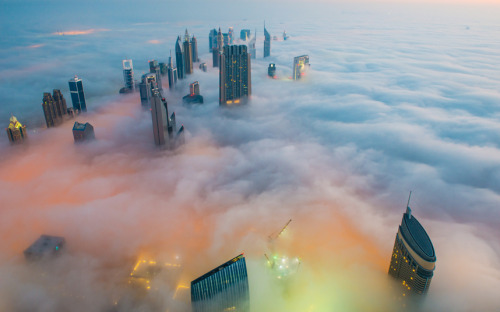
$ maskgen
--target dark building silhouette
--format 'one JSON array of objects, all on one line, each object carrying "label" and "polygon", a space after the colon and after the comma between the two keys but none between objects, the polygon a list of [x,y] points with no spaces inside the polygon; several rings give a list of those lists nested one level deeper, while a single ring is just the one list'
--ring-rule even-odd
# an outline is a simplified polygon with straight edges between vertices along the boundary
[{"label": "dark building silhouette", "polygon": [[242,29],[240,32],[240,39],[244,41],[248,40],[249,36],[250,38],[251,32],[249,29]]},{"label": "dark building silhouette", "polygon": [[219,81],[219,101],[220,105],[228,105],[244,103],[251,94],[251,67],[250,54],[247,53],[247,46],[243,45],[232,45],[223,47],[223,52],[220,56]]},{"label": "dark building silhouette", "polygon": [[59,89],[54,89],[53,92],[53,98],[57,112],[56,112],[59,117],[62,118],[63,118],[63,116],[67,114],[67,106],[66,101],[64,98],[64,97]]},{"label": "dark building silhouette", "polygon": [[54,94],[57,98],[57,102],[50,93],[46,92],[43,96],[42,102],[42,106],[47,127],[47,128],[54,127],[60,125],[63,121],[63,117],[67,112],[65,100],[62,97],[62,95],[59,90],[54,90]]},{"label": "dark building silhouette", "polygon": [[210,312],[231,311],[250,312],[248,277],[245,259],[243,253],[191,282],[191,299],[193,312]]},{"label": "dark building silhouette", "polygon": [[193,72],[193,65],[192,48],[188,31],[186,28],[185,35],[185,36],[183,44],[183,51],[184,55],[183,56],[185,69],[185,73],[188,74],[192,74]]},{"label": "dark building silhouette", "polygon": [[178,36],[175,47],[176,55],[176,65],[177,69],[178,79],[184,79],[185,75],[185,63],[183,50],[182,45],[181,37],[179,36]]},{"label": "dark building silhouette", "polygon": [[413,294],[425,294],[428,290],[432,279],[436,261],[436,256],[433,245],[424,228],[412,214],[408,202],[406,211],[403,215],[402,221],[397,233],[391,259],[389,270],[389,275],[397,279],[401,282],[402,290],[402,296],[407,297]]},{"label": "dark building silhouette", "polygon": [[164,76],[167,74],[167,64],[162,62],[159,63],[160,71],[161,75]]},{"label": "dark building silhouette", "polygon": [[26,138],[27,140],[27,133],[26,126],[21,124],[17,119],[15,116],[11,116],[9,125],[6,129],[7,135],[11,144],[13,144],[22,143]]},{"label": "dark building silhouette", "polygon": [[155,74],[156,78],[156,83],[157,87],[161,92],[162,88],[161,71],[159,64],[156,60],[151,60],[150,62],[149,60],[150,73]]},{"label": "dark building silhouette", "polygon": [[301,55],[303,56],[298,56],[294,58],[293,73],[293,80],[297,80],[301,79],[303,75],[305,75],[306,72],[309,67],[309,56],[307,55]]},{"label": "dark building silhouette", "polygon": [[191,43],[192,57],[192,62],[199,62],[198,53],[197,40],[195,36],[193,35],[191,39]]},{"label": "dark building silhouette", "polygon": [[51,258],[58,255],[63,251],[65,244],[65,239],[62,237],[45,235],[41,235],[35,242],[24,251],[24,255],[27,261],[31,261],[40,260],[46,258]]},{"label": "dark building silhouette", "polygon": [[95,138],[94,130],[93,126],[89,123],[88,122],[83,124],[84,123],[75,122],[72,130],[74,138],[74,143],[79,143],[94,140]]},{"label": "dark building silhouette", "polygon": [[86,112],[87,110],[85,97],[83,87],[82,79],[78,78],[75,74],[75,77],[70,80],[69,81],[69,87],[71,95],[72,100],[73,108],[76,112]]},{"label": "dark building silhouette", "polygon": [[123,72],[124,82],[124,88],[119,92],[122,93],[129,93],[134,91],[135,89],[134,73],[132,60],[128,59],[122,61]]},{"label": "dark building silhouette", "polygon": [[209,51],[212,52],[214,48],[217,48],[217,31],[215,28],[211,30],[209,34]]},{"label": "dark building silhouette", "polygon": [[264,57],[269,57],[271,53],[271,36],[267,30],[264,23],[264,34],[265,38],[264,43]]},{"label": "dark building silhouette", "polygon": [[213,58],[213,67],[219,67],[220,55],[224,46],[224,38],[220,28],[219,27],[216,38],[216,44],[213,48],[212,52]]},{"label": "dark building silhouette", "polygon": [[204,63],[200,63],[199,67],[203,72],[207,72],[207,64],[203,62]]},{"label": "dark building silhouette", "polygon": [[150,100],[151,100],[152,93],[152,89],[157,89],[158,87],[156,81],[156,74],[154,73],[147,73],[149,74],[144,74],[142,77],[141,83],[139,85],[140,97],[141,101],[141,105],[146,108],[150,108],[151,106]]},{"label": "dark building silhouette", "polygon": [[274,63],[270,63],[268,69],[268,76],[274,78],[276,75],[276,65]]},{"label": "dark building silhouette", "polygon": [[190,94],[187,95],[183,97],[183,102],[186,103],[203,103],[203,98],[200,94],[199,84],[198,81],[196,81],[190,84]]},{"label": "dark building silhouette", "polygon": [[256,31],[255,29],[255,34],[253,38],[249,41],[248,46],[249,54],[251,55],[251,59],[256,59]]}]

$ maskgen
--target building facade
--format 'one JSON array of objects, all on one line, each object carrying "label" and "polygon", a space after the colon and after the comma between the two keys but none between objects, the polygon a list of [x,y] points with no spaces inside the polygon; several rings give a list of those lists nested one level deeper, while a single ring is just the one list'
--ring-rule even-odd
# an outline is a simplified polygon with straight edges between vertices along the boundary
[{"label": "building facade", "polygon": [[411,212],[411,208],[407,204],[407,209],[403,216],[402,221],[397,233],[391,259],[389,270],[389,275],[400,281],[402,288],[402,296],[407,297],[413,294],[423,294],[427,293],[432,279],[436,261],[436,254],[432,243],[425,230]]},{"label": "building facade", "polygon": [[301,55],[303,56],[298,56],[294,58],[293,73],[293,77],[292,75],[293,80],[297,80],[301,79],[309,67],[309,56],[307,55]]},{"label": "building facade", "polygon": [[264,24],[264,38],[265,36],[264,45],[264,58],[267,57],[269,57],[271,53],[271,37]]},{"label": "building facade", "polygon": [[244,255],[241,254],[191,282],[191,299],[193,312],[212,312],[231,311],[250,312],[248,277]]},{"label": "building facade", "polygon": [[188,31],[186,28],[185,35],[185,36],[183,44],[183,55],[185,71],[186,74],[192,74],[193,72],[193,61],[192,48]]},{"label": "building facade", "polygon": [[185,64],[181,38],[182,37],[178,36],[175,47],[176,59],[176,64],[178,79],[184,79],[185,75]]},{"label": "building facade", "polygon": [[54,127],[60,125],[63,121],[63,117],[67,112],[66,102],[61,93],[60,90],[55,89],[53,92],[54,93],[54,97],[48,92],[44,93],[42,101],[42,106],[46,123],[47,128]]},{"label": "building facade", "polygon": [[69,87],[74,111],[77,112],[86,112],[87,110],[85,97],[83,88],[83,84],[82,79],[78,78],[75,74],[75,77],[69,80]]},{"label": "building facade", "polygon": [[14,115],[10,117],[10,122],[7,128],[6,129],[7,135],[11,144],[13,144],[22,143],[26,138],[27,140],[27,131],[26,126],[21,124]]},{"label": "building facade", "polygon": [[217,45],[217,31],[215,28],[211,30],[209,34],[209,51],[212,52],[215,47],[216,49]]},{"label": "building facade", "polygon": [[154,74],[156,77],[156,86],[161,92],[162,88],[161,71],[161,70],[157,60],[152,60],[150,62],[149,60],[150,73]]},{"label": "building facade", "polygon": [[156,81],[156,74],[154,73],[143,74],[141,81],[139,85],[139,90],[140,94],[141,104],[144,108],[150,108],[151,106],[152,89],[157,89],[158,87]]},{"label": "building facade", "polygon": [[223,47],[223,52],[220,56],[219,79],[219,101],[220,105],[229,105],[243,103],[246,101],[251,94],[251,66],[250,55],[247,51],[247,45],[231,45]]},{"label": "building facade", "polygon": [[177,69],[174,67],[171,52],[170,54],[167,66],[167,73],[169,88],[172,89],[174,88],[177,82],[178,77],[177,76]]},{"label": "building facade", "polygon": [[199,62],[198,54],[197,41],[196,37],[193,35],[191,39],[192,58],[192,62]]},{"label": "building facade", "polygon": [[133,68],[133,63],[131,59],[127,59],[122,61],[123,72],[124,84],[124,88],[128,90],[130,91],[128,92],[133,92],[135,89],[134,75]]},{"label": "building facade", "polygon": [[240,39],[244,41],[248,40],[249,36],[250,38],[251,32],[249,29],[242,29],[240,32]]},{"label": "building facade", "polygon": [[168,112],[168,108],[167,101],[162,96],[158,89],[152,89],[151,106],[152,121],[154,138],[155,145],[159,146],[163,148],[171,149],[175,148],[178,144],[177,139],[179,135],[176,128],[175,112],[169,118]]},{"label": "building facade", "polygon": [[93,126],[89,123],[83,123],[75,122],[72,130],[74,138],[74,142],[76,143],[80,143],[93,140],[95,139],[95,135]]}]

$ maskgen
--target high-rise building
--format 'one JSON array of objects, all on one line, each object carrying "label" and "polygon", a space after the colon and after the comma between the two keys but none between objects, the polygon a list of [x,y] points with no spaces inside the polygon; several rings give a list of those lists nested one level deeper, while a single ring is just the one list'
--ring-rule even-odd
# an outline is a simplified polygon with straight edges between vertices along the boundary
[{"label": "high-rise building", "polygon": [[209,34],[209,51],[212,52],[214,48],[217,48],[217,31],[215,28],[211,30]]},{"label": "high-rise building", "polygon": [[24,255],[26,260],[30,261],[39,260],[46,258],[53,257],[59,255],[63,251],[65,244],[65,239],[62,237],[45,235],[41,235],[33,244],[24,251]]},{"label": "high-rise building", "polygon": [[220,96],[219,101],[220,105],[227,105],[244,103],[251,94],[251,67],[250,54],[247,53],[247,46],[243,45],[232,45],[230,46],[225,46],[223,52],[220,56],[219,79],[219,86]]},{"label": "high-rise building", "polygon": [[157,87],[161,92],[162,88],[161,71],[159,64],[156,60],[151,60],[150,62],[149,60],[150,73],[156,74],[155,75],[156,77],[156,81]]},{"label": "high-rise building", "polygon": [[163,62],[159,62],[160,72],[162,76],[165,76],[167,74],[168,70],[167,64]]},{"label": "high-rise building", "polygon": [[95,139],[95,135],[93,126],[89,123],[88,122],[83,124],[84,123],[75,122],[72,130],[74,138],[74,143],[79,143],[93,140]]},{"label": "high-rise building", "polygon": [[288,39],[288,34],[287,36],[286,30],[284,30],[283,35],[283,39],[286,40]]},{"label": "high-rise building", "polygon": [[256,59],[256,31],[255,29],[255,34],[253,38],[250,40],[248,45],[249,51],[250,54],[252,59]]},{"label": "high-rise building", "polygon": [[193,312],[210,312],[231,311],[250,312],[248,277],[245,259],[243,253],[191,282],[191,299]]},{"label": "high-rise building", "polygon": [[54,89],[53,92],[53,99],[55,103],[56,112],[58,116],[58,117],[62,118],[64,117],[62,116],[67,114],[67,106],[66,101],[63,96],[63,95],[59,89]]},{"label": "high-rise building", "polygon": [[124,82],[124,86],[125,90],[129,90],[124,92],[123,93],[129,92],[133,92],[135,88],[134,76],[133,67],[133,63],[131,59],[127,59],[122,61],[123,71]]},{"label": "high-rise building", "polygon": [[199,62],[198,54],[197,41],[196,37],[193,35],[191,39],[192,58],[192,61],[195,62]]},{"label": "high-rise building", "polygon": [[228,33],[224,33],[222,34],[223,36],[223,44],[226,45],[230,45],[230,38]]},{"label": "high-rise building", "polygon": [[250,38],[251,32],[249,29],[242,29],[240,32],[240,39],[244,41],[248,40],[249,36]]},{"label": "high-rise building", "polygon": [[162,147],[169,149],[173,149],[178,145],[179,141],[177,140],[178,136],[176,125],[175,113],[172,113],[169,119],[168,112],[168,106],[166,100],[162,96],[158,89],[152,89],[151,107],[152,119],[154,139],[156,145]]},{"label": "high-rise building", "polygon": [[188,31],[186,28],[185,35],[185,36],[183,44],[184,49],[183,50],[184,56],[183,56],[185,67],[185,73],[188,74],[192,74],[193,72],[193,61],[192,48]]},{"label": "high-rise building", "polygon": [[[46,92],[43,96],[42,102],[42,106],[47,127],[48,128],[52,127],[57,126],[63,122],[63,115],[66,114],[66,110],[64,110],[64,106],[62,106],[66,103],[59,98],[56,102],[50,93]],[[63,96],[59,93],[56,93],[54,89],[54,93],[58,96]]]},{"label": "high-rise building", "polygon": [[151,106],[151,102],[150,104],[152,93],[152,89],[157,89],[158,87],[156,81],[156,74],[154,73],[147,73],[149,74],[144,74],[142,77],[141,83],[139,85],[140,97],[141,101],[141,105],[146,108],[150,108]]},{"label": "high-rise building", "polygon": [[216,43],[212,50],[213,62],[213,67],[219,67],[220,55],[224,46],[224,40],[222,32],[221,34],[221,30],[220,27],[217,33],[216,42]]},{"label": "high-rise building", "polygon": [[181,37],[179,35],[176,42],[175,50],[176,52],[176,63],[178,78],[180,79],[184,79],[185,75],[185,63],[183,50],[182,45]]},{"label": "high-rise building", "polygon": [[423,227],[413,215],[408,201],[407,208],[397,232],[389,269],[389,274],[400,281],[403,292],[403,296],[408,296],[412,294],[426,294],[429,288],[435,267],[436,259],[435,251],[432,243],[428,235]]},{"label": "high-rise building", "polygon": [[203,103],[203,96],[200,95],[200,90],[198,81],[196,81],[190,84],[190,93],[187,95],[183,97],[183,102],[186,103]]},{"label": "high-rise building", "polygon": [[173,62],[172,56],[170,50],[170,55],[168,60],[167,71],[168,80],[169,88],[172,89],[174,88],[177,82],[177,69],[174,67]]},{"label": "high-rise building", "polygon": [[69,80],[69,87],[71,95],[73,107],[75,112],[86,112],[87,110],[82,80],[75,75],[75,77]]},{"label": "high-rise building", "polygon": [[293,80],[297,80],[302,78],[301,77],[306,74],[305,73],[307,70],[309,66],[309,56],[307,55],[301,55],[303,56],[298,56],[294,58],[293,73]]},{"label": "high-rise building", "polygon": [[268,69],[268,76],[272,78],[274,78],[276,75],[276,65],[274,63],[270,63]]},{"label": "high-rise building", "polygon": [[207,72],[207,64],[203,62],[204,63],[200,63],[199,67],[203,72]]},{"label": "high-rise building", "polygon": [[22,143],[26,138],[27,140],[27,133],[26,126],[21,124],[17,119],[15,116],[11,116],[9,125],[6,129],[7,134],[10,142],[13,144],[18,143]]},{"label": "high-rise building", "polygon": [[233,42],[234,38],[233,39],[234,32],[233,27],[229,27],[228,34],[228,44],[233,44],[234,40]]},{"label": "high-rise building", "polygon": [[264,23],[264,34],[265,38],[264,43],[264,57],[269,57],[271,53],[271,36],[267,30]]}]

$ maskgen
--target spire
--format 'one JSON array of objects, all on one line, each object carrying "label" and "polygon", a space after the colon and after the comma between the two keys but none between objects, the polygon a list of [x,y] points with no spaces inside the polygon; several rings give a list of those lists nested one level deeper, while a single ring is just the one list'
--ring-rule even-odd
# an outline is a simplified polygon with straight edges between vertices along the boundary
[{"label": "spire", "polygon": [[189,41],[190,36],[189,35],[187,28],[186,27],[185,34],[185,41]]},{"label": "spire", "polygon": [[407,204],[407,208],[406,213],[408,215],[408,219],[411,219],[411,209],[409,205],[411,197],[412,191],[410,191],[408,200]]}]

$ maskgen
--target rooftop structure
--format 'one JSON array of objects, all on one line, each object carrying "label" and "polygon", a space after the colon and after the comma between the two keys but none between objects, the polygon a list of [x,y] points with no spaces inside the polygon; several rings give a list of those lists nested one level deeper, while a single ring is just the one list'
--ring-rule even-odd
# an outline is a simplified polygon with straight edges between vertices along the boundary
[{"label": "rooftop structure", "polygon": [[21,124],[17,119],[15,116],[11,116],[9,124],[6,130],[9,140],[11,144],[22,143],[26,138],[27,140],[27,133],[26,126]]},{"label": "rooftop structure", "polygon": [[293,73],[293,80],[298,80],[302,78],[305,74],[309,67],[309,56],[307,55],[301,55],[303,56],[298,56],[294,58]]},{"label": "rooftop structure", "polygon": [[27,260],[31,261],[38,260],[55,256],[60,254],[65,245],[65,239],[62,237],[45,235],[41,235],[33,244],[24,251],[24,255]]},{"label": "rooftop structure", "polygon": [[95,138],[94,130],[93,126],[89,123],[83,123],[75,122],[72,130],[74,138],[74,143],[79,143],[94,140]]},{"label": "rooftop structure", "polygon": [[203,96],[200,95],[200,92],[199,85],[198,81],[196,81],[190,84],[190,94],[187,95],[183,97],[183,102],[186,103],[203,103]]}]

